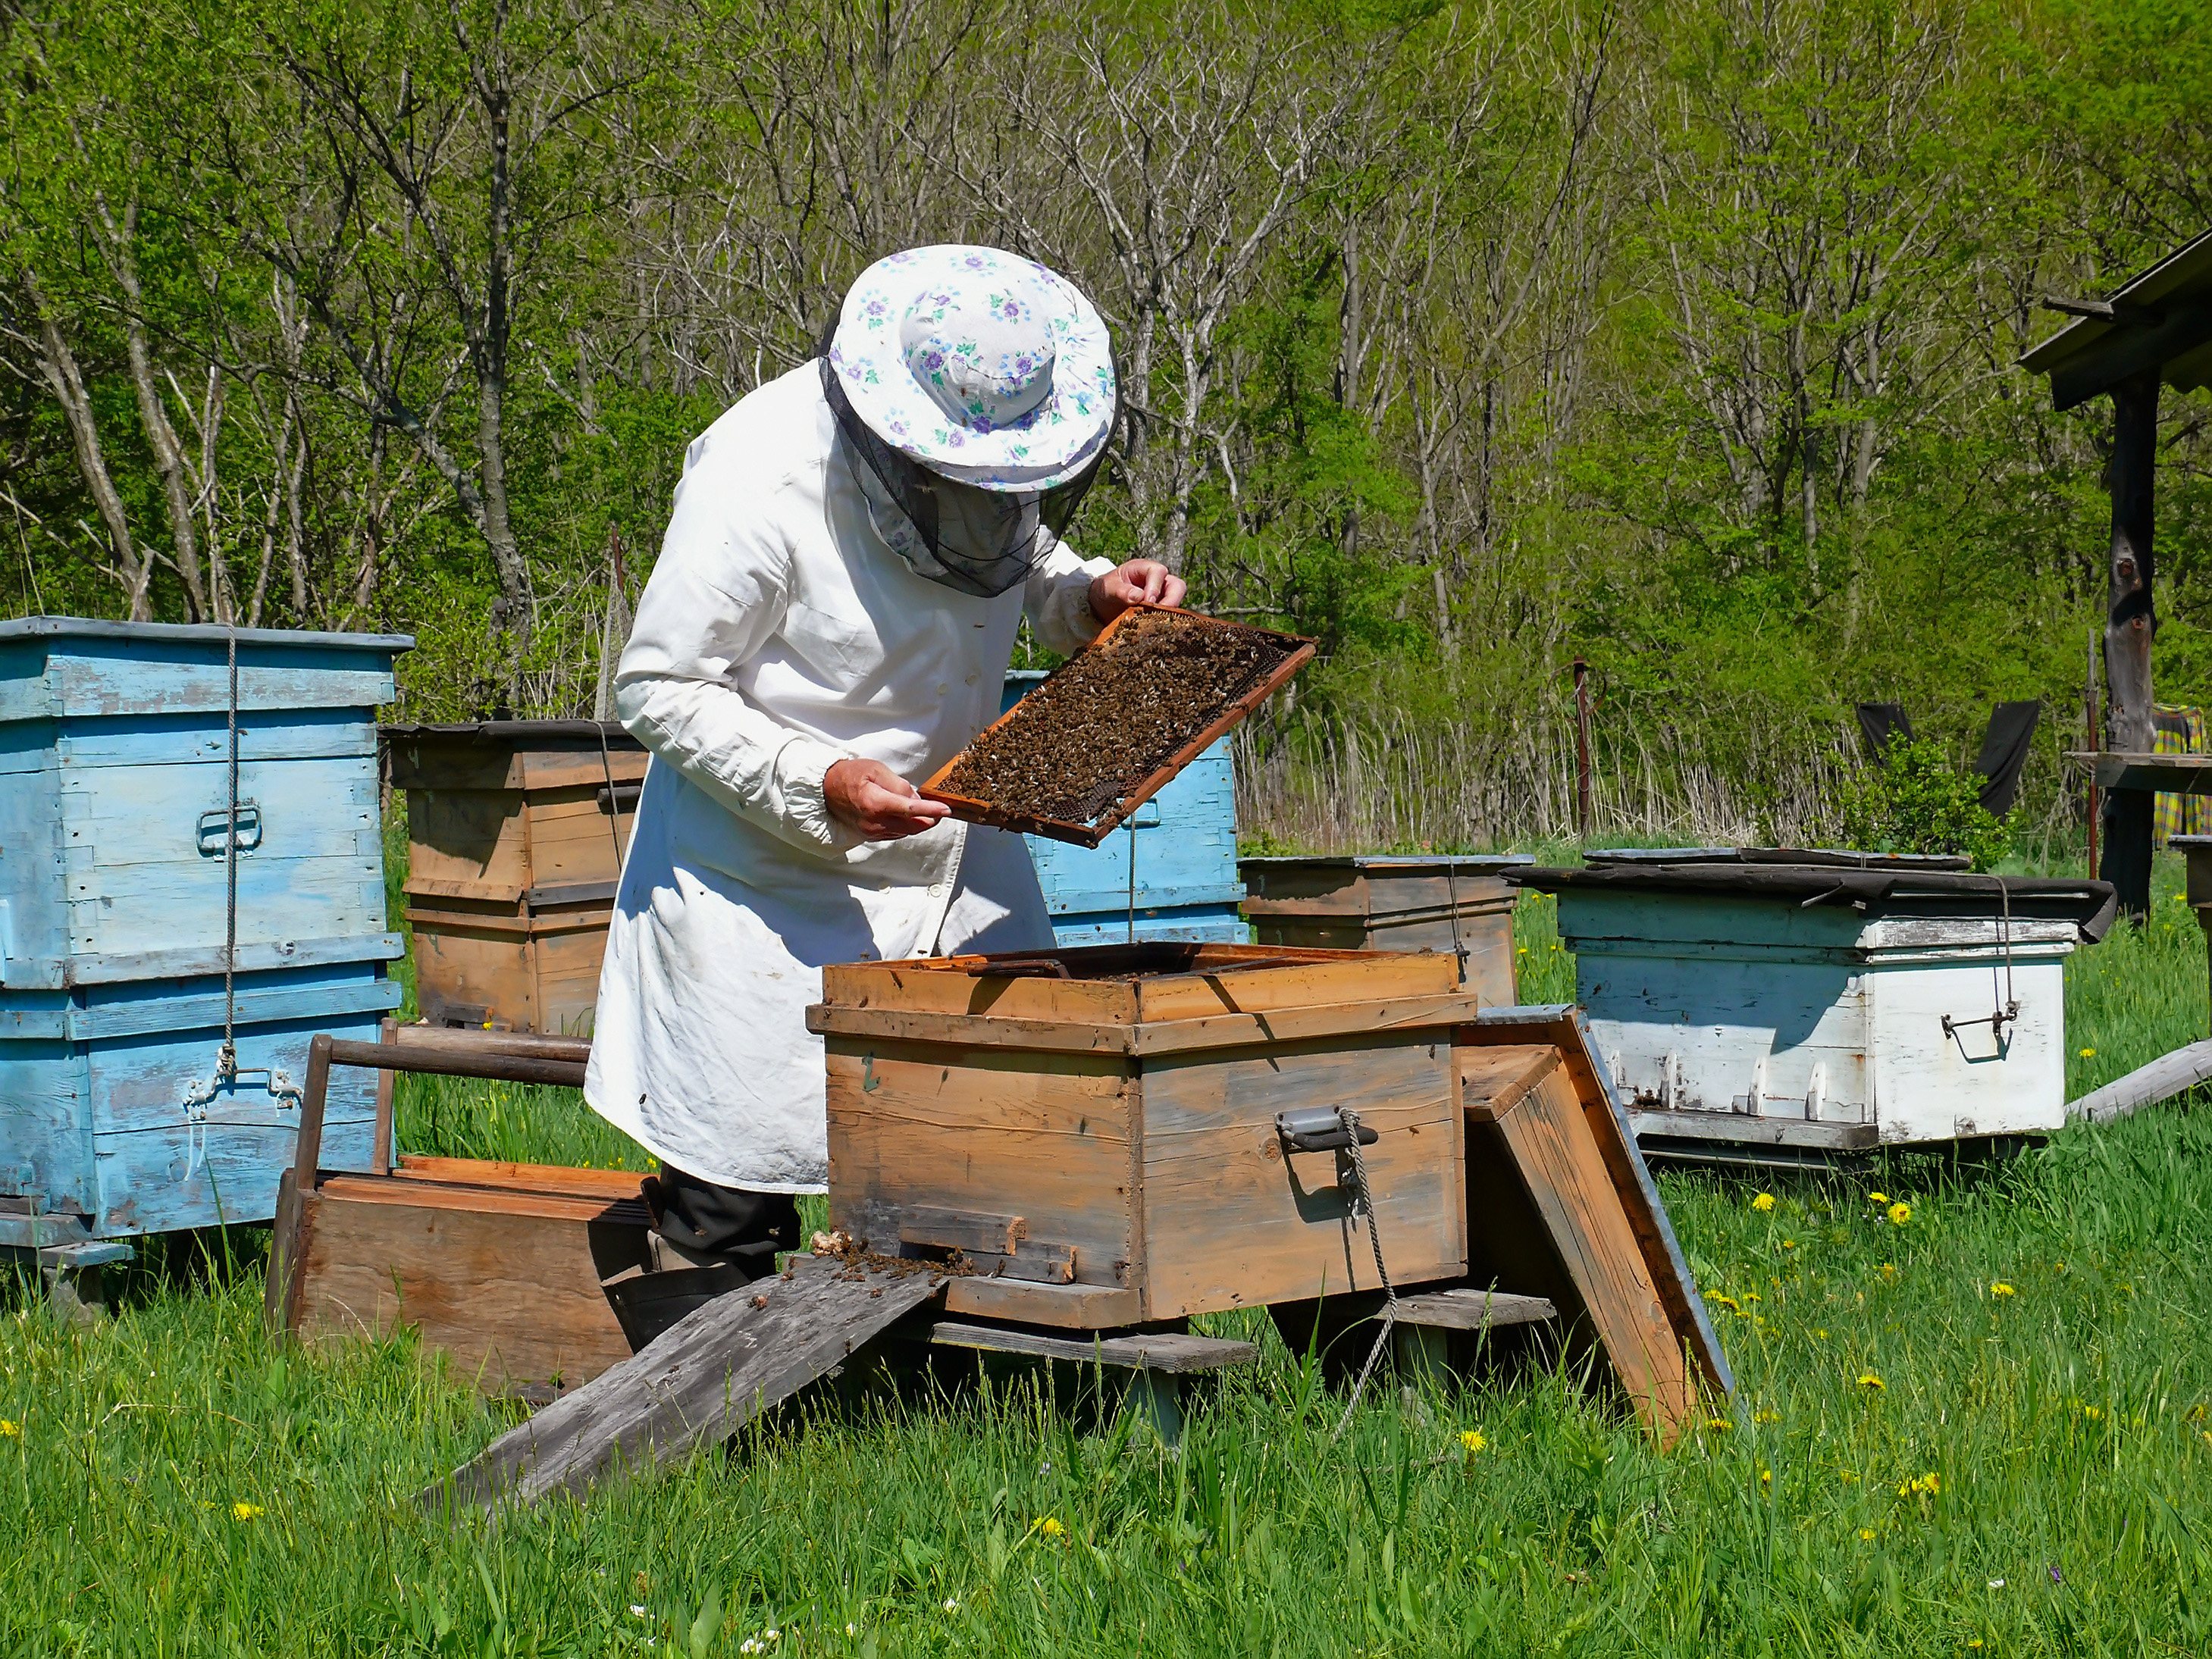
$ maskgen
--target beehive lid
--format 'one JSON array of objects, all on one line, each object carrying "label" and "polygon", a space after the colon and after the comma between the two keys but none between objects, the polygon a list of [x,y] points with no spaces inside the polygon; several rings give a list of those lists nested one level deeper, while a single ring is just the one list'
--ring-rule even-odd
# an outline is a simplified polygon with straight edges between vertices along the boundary
[{"label": "beehive lid", "polygon": [[2106,882],[2085,879],[2002,877],[1948,870],[1869,868],[1846,865],[1704,861],[1512,870],[1503,873],[1507,883],[1553,893],[1664,893],[1699,896],[1716,901],[1747,900],[1805,908],[1856,908],[1868,918],[1918,917],[1995,921],[2008,915],[2014,921],[2063,921],[2075,924],[2084,943],[2101,939],[2116,913],[2116,890]]},{"label": "beehive lid", "polygon": [[1388,877],[1494,876],[1510,868],[1534,866],[1534,854],[1495,854],[1473,855],[1425,854],[1378,854],[1255,856],[1238,860],[1238,869],[1249,879],[1278,873],[1328,872],[1337,872],[1369,873]]},{"label": "beehive lid", "polygon": [[[227,647],[233,631],[221,625],[136,623],[51,616],[35,616],[0,623],[0,642],[20,639],[62,638],[175,645],[210,644]],[[383,651],[395,653],[414,648],[415,638],[408,635],[380,635],[244,628],[234,630],[237,641],[242,646]]]},{"label": "beehive lid", "polygon": [[1886,853],[1838,848],[1702,847],[1698,848],[1599,849],[1583,853],[1588,865],[1731,864],[1774,864],[1809,866],[1966,872],[1972,860],[1958,855]]}]

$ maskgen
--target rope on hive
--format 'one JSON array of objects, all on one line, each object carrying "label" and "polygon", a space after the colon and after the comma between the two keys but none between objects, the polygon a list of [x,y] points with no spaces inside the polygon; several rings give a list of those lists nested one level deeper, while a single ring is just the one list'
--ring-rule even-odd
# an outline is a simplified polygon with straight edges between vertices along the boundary
[{"label": "rope on hive", "polygon": [[1339,1107],[1337,1115],[1347,1135],[1354,1170],[1357,1202],[1365,1215],[1376,1268],[1385,1297],[1380,1325],[1368,1358],[1354,1385],[1343,1415],[1331,1437],[1332,1444],[1340,1439],[1350,1422],[1363,1392],[1382,1356],[1397,1316],[1398,1301],[1385,1265],[1359,1133],[1360,1117],[1352,1107]]}]

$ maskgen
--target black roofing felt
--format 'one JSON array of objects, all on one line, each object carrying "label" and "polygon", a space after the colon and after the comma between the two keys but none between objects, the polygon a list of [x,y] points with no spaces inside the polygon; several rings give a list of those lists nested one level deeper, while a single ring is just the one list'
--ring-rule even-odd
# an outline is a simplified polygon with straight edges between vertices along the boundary
[{"label": "black roofing felt", "polygon": [[2098,394],[2133,373],[2156,367],[2166,384],[2183,392],[2212,383],[2212,232],[2207,232],[2122,284],[2109,299],[2138,313],[2128,320],[2089,317],[2077,319],[2024,355],[2019,362],[2030,372],[2051,376],[2053,404],[2063,410]]},{"label": "black roofing felt", "polygon": [[2075,922],[2085,943],[2101,939],[2117,913],[2117,891],[2104,881],[1996,876],[1923,870],[1905,872],[1826,866],[1707,863],[1516,869],[1499,872],[1507,883],[1554,893],[1579,890],[1666,892],[1794,904],[1802,908],[1853,908],[1872,915],[1973,919],[2057,920]]}]

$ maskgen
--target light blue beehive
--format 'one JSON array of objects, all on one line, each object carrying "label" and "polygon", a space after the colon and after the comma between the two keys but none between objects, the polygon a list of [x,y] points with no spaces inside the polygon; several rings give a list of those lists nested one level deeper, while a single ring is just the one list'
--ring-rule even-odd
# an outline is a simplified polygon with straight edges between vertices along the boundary
[{"label": "light blue beehive", "polygon": [[[383,968],[403,947],[386,928],[374,711],[393,696],[392,660],[413,643],[406,637],[240,629],[235,1029],[240,1075],[189,1115],[187,1101],[214,1082],[224,1024],[229,675],[225,629],[37,617],[0,623],[0,1245],[52,1247],[271,1216],[279,1175],[294,1155],[298,1097],[271,1086],[279,1073],[297,1087],[315,1031],[370,1041],[400,993]],[[323,1162],[331,1168],[368,1168],[374,1105],[372,1074],[343,1071],[331,1076]]]},{"label": "light blue beehive", "polygon": [[[1211,746],[1134,814],[1094,850],[1039,836],[1025,836],[1060,946],[1124,942],[1128,937],[1132,907],[1130,857],[1135,855],[1134,922],[1137,939],[1246,943],[1250,934],[1239,909],[1244,890],[1237,866],[1237,836],[1233,763],[1226,738]],[[1001,712],[1043,680],[1042,671],[1013,671],[1006,678]]]}]

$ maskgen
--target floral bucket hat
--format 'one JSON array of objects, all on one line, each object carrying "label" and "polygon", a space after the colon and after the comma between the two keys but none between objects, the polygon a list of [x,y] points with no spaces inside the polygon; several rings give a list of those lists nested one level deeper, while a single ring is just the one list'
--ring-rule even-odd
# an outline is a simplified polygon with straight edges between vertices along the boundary
[{"label": "floral bucket hat", "polygon": [[912,249],[883,258],[863,272],[846,298],[827,353],[829,366],[854,413],[890,447],[941,477],[999,493],[1051,490],[1085,472],[1105,445],[1113,422],[1117,393],[1107,326],[1095,308],[1074,286],[1042,264],[989,246],[939,245]]}]

